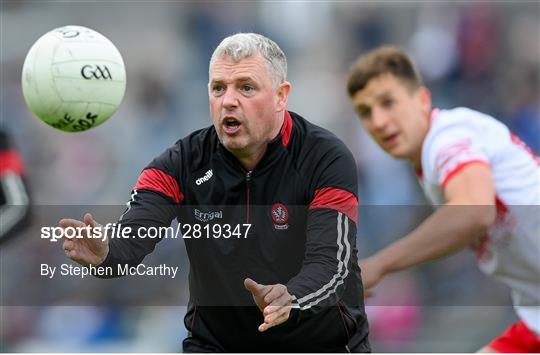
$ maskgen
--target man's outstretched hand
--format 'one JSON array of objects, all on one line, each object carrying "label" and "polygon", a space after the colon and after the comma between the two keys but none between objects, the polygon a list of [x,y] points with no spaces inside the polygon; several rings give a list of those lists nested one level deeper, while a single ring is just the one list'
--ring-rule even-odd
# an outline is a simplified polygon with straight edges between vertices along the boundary
[{"label": "man's outstretched hand", "polygon": [[[78,263],[86,266],[91,265],[96,266],[101,264],[105,259],[109,251],[108,239],[103,240],[100,238],[92,238],[88,233],[84,232],[83,238],[79,238],[65,239],[63,243],[63,248],[67,256]],[[59,226],[63,228],[73,227],[73,228],[90,226],[92,228],[98,228],[102,227],[93,218],[91,214],[87,213],[84,217],[83,221],[72,219],[63,219],[59,221]]]},{"label": "man's outstretched hand", "polygon": [[292,297],[285,286],[281,284],[265,285],[260,284],[249,278],[244,280],[244,287],[252,293],[253,299],[263,314],[264,318],[264,323],[259,326],[258,331],[263,332],[272,327],[283,323],[288,320],[292,306]]}]

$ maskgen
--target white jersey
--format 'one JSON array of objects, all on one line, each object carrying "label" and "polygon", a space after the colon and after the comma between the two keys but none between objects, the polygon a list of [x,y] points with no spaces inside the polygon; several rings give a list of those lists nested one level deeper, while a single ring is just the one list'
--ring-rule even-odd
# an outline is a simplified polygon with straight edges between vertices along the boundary
[{"label": "white jersey", "polygon": [[530,329],[540,335],[540,160],[502,123],[487,115],[465,108],[457,108],[452,110],[434,110],[431,117],[430,128],[422,148],[422,174],[420,178],[423,189],[427,197],[433,205],[439,206],[445,203],[443,188],[453,175],[469,164],[477,163],[489,166],[492,174],[495,187],[497,208],[497,222],[490,229],[477,250],[479,268],[484,272],[508,285],[512,290],[513,303],[519,316]]}]

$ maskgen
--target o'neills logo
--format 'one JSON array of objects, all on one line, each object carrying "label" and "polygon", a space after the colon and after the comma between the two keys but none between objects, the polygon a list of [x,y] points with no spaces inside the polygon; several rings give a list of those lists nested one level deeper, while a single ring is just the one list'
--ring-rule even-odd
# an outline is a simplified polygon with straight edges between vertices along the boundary
[{"label": "o'neills logo", "polygon": [[287,207],[281,203],[277,203],[272,206],[271,211],[271,216],[274,222],[274,228],[280,230],[285,230],[289,228],[289,224],[287,222],[289,217],[289,213]]},{"label": "o'neills logo", "polygon": [[213,175],[213,173],[212,168],[205,173],[205,175],[199,178],[195,181],[196,185],[198,185],[198,186],[209,180]]}]

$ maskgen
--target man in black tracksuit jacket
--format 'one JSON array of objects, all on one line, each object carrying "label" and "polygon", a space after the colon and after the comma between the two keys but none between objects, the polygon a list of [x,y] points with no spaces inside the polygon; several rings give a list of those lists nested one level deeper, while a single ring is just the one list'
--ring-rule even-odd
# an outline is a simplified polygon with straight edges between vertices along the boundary
[{"label": "man in black tracksuit jacket", "polygon": [[[356,232],[358,203],[356,195],[357,181],[354,158],[344,144],[331,133],[310,123],[295,113],[282,110],[283,121],[271,140],[265,144],[263,153],[252,168],[248,169],[234,149],[233,139],[237,139],[242,129],[255,131],[241,114],[228,114],[209,127],[195,132],[179,141],[150,163],[142,172],[133,191],[127,210],[119,221],[123,227],[128,226],[135,230],[152,226],[169,226],[175,217],[182,225],[203,226],[201,238],[184,238],[190,262],[190,300],[185,320],[189,335],[182,344],[185,352],[369,352],[368,326],[364,310],[360,272],[357,265]],[[224,88],[240,91],[224,95],[241,95],[229,111],[238,111],[237,106],[249,111],[249,101],[259,89],[256,79],[253,84],[243,78],[244,71],[263,62],[260,56],[251,55],[238,61],[224,61],[211,75],[211,108],[218,98],[223,99]],[[152,251],[159,239],[110,239],[108,252],[100,266],[137,265]],[[268,306],[256,292],[265,288],[269,290],[283,290],[282,296],[287,300],[283,319],[269,326],[265,317]],[[220,238],[205,235],[216,224],[238,228],[239,233],[226,237],[225,227]],[[228,69],[241,76],[239,80],[216,79]],[[68,256],[80,262],[70,251],[64,244]]]}]

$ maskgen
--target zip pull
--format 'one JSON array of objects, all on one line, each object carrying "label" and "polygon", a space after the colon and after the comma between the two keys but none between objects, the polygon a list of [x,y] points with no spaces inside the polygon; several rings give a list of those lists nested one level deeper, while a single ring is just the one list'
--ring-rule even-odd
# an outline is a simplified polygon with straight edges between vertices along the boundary
[{"label": "zip pull", "polygon": [[246,174],[246,182],[249,183],[250,183],[251,179],[252,171],[248,171]]}]

